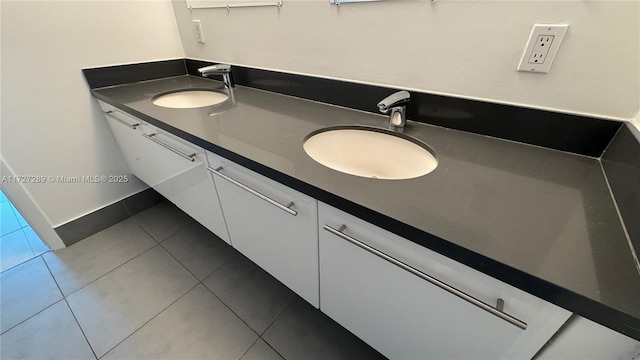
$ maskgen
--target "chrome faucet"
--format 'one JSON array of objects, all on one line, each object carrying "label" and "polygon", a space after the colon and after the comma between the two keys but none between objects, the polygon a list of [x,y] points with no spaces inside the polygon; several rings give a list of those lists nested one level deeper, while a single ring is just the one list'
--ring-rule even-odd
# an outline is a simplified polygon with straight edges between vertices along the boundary
[{"label": "chrome faucet", "polygon": [[406,124],[406,106],[409,102],[410,98],[410,93],[406,91],[399,91],[391,95],[380,101],[377,105],[380,111],[384,114],[390,114],[389,121],[390,126],[397,128],[404,128]]},{"label": "chrome faucet", "polygon": [[231,65],[221,64],[212,65],[200,68],[198,70],[203,77],[207,77],[211,75],[223,75],[223,81],[226,87],[230,89],[234,87],[234,83],[231,74]]}]

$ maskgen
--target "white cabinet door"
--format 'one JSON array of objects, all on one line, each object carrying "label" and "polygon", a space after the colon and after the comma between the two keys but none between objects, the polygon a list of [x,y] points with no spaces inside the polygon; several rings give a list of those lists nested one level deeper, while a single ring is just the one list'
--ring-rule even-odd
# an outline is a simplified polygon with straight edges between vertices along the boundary
[{"label": "white cabinet door", "polygon": [[250,259],[279,280],[314,306],[318,307],[318,262],[317,201],[309,197],[214,154],[207,152],[208,158],[217,188],[233,246]]},{"label": "white cabinet door", "polygon": [[157,191],[229,244],[229,237],[217,194],[211,175],[207,170],[207,162],[205,153],[203,149],[176,137],[141,120],[112,108],[105,104],[101,104],[104,111],[112,111],[106,114],[110,125],[123,154],[133,174]]},{"label": "white cabinet door", "polygon": [[574,316],[560,333],[555,336],[553,341],[535,358],[539,360],[585,360],[587,359],[598,360],[608,359],[613,360],[623,360],[640,359],[640,342],[585,318],[578,316]]},{"label": "white cabinet door", "polygon": [[144,123],[138,119],[118,110],[115,108],[103,102],[98,102],[105,113],[107,121],[131,172],[135,175],[139,172],[140,163],[136,161],[138,155],[140,143],[142,142],[141,133],[138,128]]},{"label": "white cabinet door", "polygon": [[[528,294],[327,205],[319,203],[320,309],[390,359],[530,359],[570,316],[570,312]],[[472,303],[478,301],[495,308],[499,297],[504,301],[504,313],[527,324],[525,330]],[[424,279],[424,274],[465,294],[454,294]],[[361,242],[360,246],[351,243],[348,238]],[[463,298],[466,294],[476,299]]]}]

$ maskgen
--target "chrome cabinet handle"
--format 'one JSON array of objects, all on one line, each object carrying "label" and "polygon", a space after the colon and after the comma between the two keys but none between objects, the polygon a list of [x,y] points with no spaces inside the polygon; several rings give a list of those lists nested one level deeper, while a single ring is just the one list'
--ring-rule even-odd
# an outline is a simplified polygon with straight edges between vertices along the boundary
[{"label": "chrome cabinet handle", "polygon": [[186,159],[190,161],[195,161],[194,157],[196,156],[196,153],[188,154],[185,153],[161,141],[156,138],[157,134],[158,133],[154,133],[147,135],[148,134],[143,134],[143,138],[144,137],[160,145],[169,150]]},{"label": "chrome cabinet handle", "polygon": [[207,170],[219,176],[237,186],[265,201],[294,216],[296,216],[297,212],[291,208],[294,204],[294,202],[284,205],[257,191],[243,184],[223,173],[221,171],[224,167],[219,167],[215,169],[207,166]]},{"label": "chrome cabinet handle", "polygon": [[327,231],[377,256],[392,263],[409,272],[454,295],[492,314],[525,331],[528,324],[516,318],[503,312],[504,301],[499,298],[497,308],[489,305],[480,300],[441,281],[419,270],[360,241],[342,232],[346,229],[346,225],[342,225],[338,230],[326,224],[322,227]]},{"label": "chrome cabinet handle", "polygon": [[113,111],[108,111],[103,113],[107,116],[121,123],[130,128],[135,130],[137,126],[141,125],[139,123],[131,124],[113,115]]}]

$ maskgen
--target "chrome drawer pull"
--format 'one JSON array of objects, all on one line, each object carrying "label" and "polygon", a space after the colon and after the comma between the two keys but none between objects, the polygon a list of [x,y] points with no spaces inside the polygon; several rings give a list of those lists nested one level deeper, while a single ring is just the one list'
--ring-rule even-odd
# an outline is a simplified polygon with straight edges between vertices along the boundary
[{"label": "chrome drawer pull", "polygon": [[185,153],[161,141],[154,137],[158,134],[154,133],[153,133],[148,135],[147,134],[143,134],[143,138],[144,137],[160,145],[169,150],[186,159],[190,161],[195,161],[194,157],[196,156],[196,153],[188,154]]},{"label": "chrome drawer pull", "polygon": [[290,207],[294,207],[294,202],[284,205],[257,191],[243,184],[223,173],[221,171],[224,167],[219,167],[215,169],[207,166],[207,170],[217,175],[250,193],[267,202],[292,215],[296,217],[297,212]]},{"label": "chrome drawer pull", "polygon": [[107,116],[121,123],[130,128],[135,130],[137,126],[141,125],[139,123],[131,124],[113,115],[113,111],[108,111],[103,113]]},{"label": "chrome drawer pull", "polygon": [[498,317],[523,330],[526,330],[528,324],[516,318],[503,312],[504,302],[502,299],[498,299],[498,304],[497,308],[487,304],[478,299],[459,290],[427,274],[368,245],[342,232],[346,229],[346,225],[342,225],[338,230],[326,224],[322,227],[327,231],[381,258],[386,260],[419,277],[464,300]]}]

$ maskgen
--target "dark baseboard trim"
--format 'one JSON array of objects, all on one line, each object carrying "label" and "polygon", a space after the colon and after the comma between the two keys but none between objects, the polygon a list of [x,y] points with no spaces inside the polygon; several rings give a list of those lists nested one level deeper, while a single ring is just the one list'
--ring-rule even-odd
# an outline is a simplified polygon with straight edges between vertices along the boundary
[{"label": "dark baseboard trim", "polygon": [[92,235],[118,223],[136,214],[141,211],[154,205],[165,199],[151,187],[141,192],[130,196],[122,200],[95,211],[82,217],[62,225],[54,229],[67,247]]},{"label": "dark baseboard trim", "polygon": [[609,184],[633,247],[638,255],[640,252],[640,207],[640,132],[630,124],[624,124],[620,129],[605,152],[602,158],[602,165]]}]

